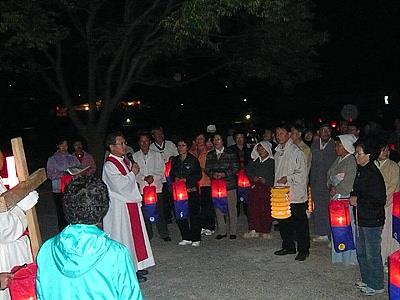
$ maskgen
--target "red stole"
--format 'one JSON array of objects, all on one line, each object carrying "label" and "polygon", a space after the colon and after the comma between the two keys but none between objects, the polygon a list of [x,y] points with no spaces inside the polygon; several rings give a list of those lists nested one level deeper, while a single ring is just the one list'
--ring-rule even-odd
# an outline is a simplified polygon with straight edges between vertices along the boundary
[{"label": "red stole", "polygon": [[[146,247],[145,240],[143,235],[143,231],[140,219],[139,208],[137,203],[126,203],[128,210],[130,221],[131,226],[132,236],[134,243],[135,251],[138,262],[142,261],[148,258],[148,255]],[[113,157],[109,156],[106,160],[114,164],[121,173],[122,175],[126,176],[127,174],[126,170],[123,166],[120,161]],[[125,161],[123,162],[127,165]]]}]

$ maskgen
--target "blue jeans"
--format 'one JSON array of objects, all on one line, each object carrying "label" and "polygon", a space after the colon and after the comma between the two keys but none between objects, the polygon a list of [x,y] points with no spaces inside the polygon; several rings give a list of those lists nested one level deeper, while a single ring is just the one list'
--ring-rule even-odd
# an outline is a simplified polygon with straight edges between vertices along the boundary
[{"label": "blue jeans", "polygon": [[358,232],[356,247],[357,257],[359,264],[361,276],[361,280],[371,288],[377,290],[384,289],[384,276],[383,265],[381,255],[381,235],[383,226],[379,227],[365,227],[357,226]]}]

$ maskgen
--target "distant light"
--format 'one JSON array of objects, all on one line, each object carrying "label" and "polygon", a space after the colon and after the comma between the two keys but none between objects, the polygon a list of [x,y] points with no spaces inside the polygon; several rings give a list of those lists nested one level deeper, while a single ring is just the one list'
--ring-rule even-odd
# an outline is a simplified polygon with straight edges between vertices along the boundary
[{"label": "distant light", "polygon": [[246,120],[250,120],[251,119],[251,115],[249,114],[248,114],[245,116]]},{"label": "distant light", "polygon": [[85,106],[84,110],[85,109],[87,112],[89,110],[89,106]]},{"label": "distant light", "polygon": [[384,101],[385,105],[388,105],[389,103],[389,96],[384,96]]},{"label": "distant light", "polygon": [[321,123],[323,122],[322,118],[318,118],[318,122]]},{"label": "distant light", "polygon": [[12,87],[12,84],[9,84],[9,87]]},{"label": "distant light", "polygon": [[228,87],[228,85],[223,86],[227,89]]},{"label": "distant light", "polygon": [[126,123],[130,123],[131,122],[130,118],[127,118],[126,121]]},{"label": "distant light", "polygon": [[332,128],[336,128],[337,126],[337,122],[336,121],[332,121],[330,125]]},{"label": "distant light", "polygon": [[182,103],[179,105],[183,106],[185,104]]},{"label": "distant light", "polygon": [[244,97],[243,102],[247,102],[247,99],[245,98]]},{"label": "distant light", "polygon": [[141,102],[140,101],[139,99],[137,102],[137,103],[139,106]]}]

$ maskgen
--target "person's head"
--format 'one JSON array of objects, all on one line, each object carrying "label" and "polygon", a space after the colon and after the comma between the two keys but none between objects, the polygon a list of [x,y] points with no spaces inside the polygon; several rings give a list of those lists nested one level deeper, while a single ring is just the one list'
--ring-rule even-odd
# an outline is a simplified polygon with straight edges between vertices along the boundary
[{"label": "person's head", "polygon": [[207,150],[210,151],[214,149],[213,138],[212,136],[207,136],[206,138],[206,142],[205,142]]},{"label": "person's head", "polygon": [[68,152],[68,140],[64,137],[60,137],[57,141],[57,150],[60,152],[64,152],[62,153]]},{"label": "person's head", "polygon": [[138,143],[140,148],[143,153],[147,154],[149,150],[150,146],[150,135],[146,132],[140,132],[138,135]]},{"label": "person's head", "polygon": [[341,134],[347,134],[348,132],[348,121],[346,120],[341,120],[340,122],[339,129]]},{"label": "person's head", "polygon": [[245,133],[241,132],[236,132],[234,136],[234,138],[236,145],[241,146],[243,146],[246,142],[246,137]]},{"label": "person's head", "polygon": [[381,144],[380,147],[380,151],[381,149],[378,159],[379,161],[383,161],[389,158],[390,154],[390,149],[388,144]]},{"label": "person's head", "polygon": [[190,148],[192,144],[192,143],[189,139],[181,138],[182,139],[178,139],[177,146],[177,150],[179,155],[186,155]]},{"label": "person's head", "polygon": [[268,142],[272,141],[273,137],[273,133],[272,129],[266,128],[268,129],[265,129],[262,137],[264,141],[270,141]]},{"label": "person's head", "polygon": [[216,132],[213,136],[213,144],[215,148],[215,149],[219,150],[223,148],[224,144],[224,139],[222,135],[223,134],[217,133]]},{"label": "person's head", "polygon": [[348,128],[347,132],[348,134],[352,134],[356,137],[358,138],[360,134],[360,130],[358,125],[355,123],[353,122],[348,124]]},{"label": "person's head", "polygon": [[123,135],[122,132],[116,131],[118,132],[113,132],[107,135],[105,143],[106,148],[114,155],[121,157],[127,154],[127,144]]},{"label": "person's head", "polygon": [[257,152],[262,160],[268,157],[269,155],[269,153],[265,147],[260,143],[258,144],[257,145]]},{"label": "person's head", "polygon": [[204,147],[206,143],[206,138],[204,134],[202,133],[198,133],[195,137],[195,142],[197,147]]},{"label": "person's head", "polygon": [[302,134],[304,130],[304,128],[302,126],[298,125],[293,125],[291,129],[291,137],[293,141],[296,144],[300,144],[298,143],[302,142]]},{"label": "person's head", "polygon": [[377,139],[373,138],[369,137],[371,138],[359,139],[354,145],[356,150],[355,153],[356,160],[358,165],[363,166],[364,166],[370,162],[375,160],[378,158],[381,151],[380,146],[378,141],[377,143]]},{"label": "person's head", "polygon": [[284,146],[290,138],[291,134],[291,126],[287,124],[282,124],[276,127],[276,132],[275,136],[277,141],[280,145]]},{"label": "person's head", "polygon": [[103,181],[93,176],[77,176],[66,188],[63,197],[63,208],[66,220],[72,224],[78,224],[95,225],[100,224],[103,218],[106,214],[109,208],[109,196],[107,187]]},{"label": "person's head", "polygon": [[73,144],[74,150],[76,153],[81,153],[83,150],[83,145],[81,141],[80,140],[76,140]]},{"label": "person's head", "polygon": [[319,130],[319,135],[322,141],[326,142],[327,141],[331,138],[331,129],[329,125],[327,124],[322,124]]},{"label": "person's head", "polygon": [[336,144],[335,148],[337,156],[344,157],[348,154],[354,154],[355,151],[354,144],[356,142],[356,138],[352,135],[348,134],[343,134],[345,135],[340,135],[335,138]]},{"label": "person's head", "polygon": [[305,129],[303,136],[304,136],[304,140],[308,142],[312,142],[314,137],[314,134],[312,130],[310,129]]},{"label": "person's head", "polygon": [[151,130],[151,134],[154,139],[156,143],[160,145],[161,144],[164,142],[165,138],[164,134],[163,129],[162,127],[156,127]]}]

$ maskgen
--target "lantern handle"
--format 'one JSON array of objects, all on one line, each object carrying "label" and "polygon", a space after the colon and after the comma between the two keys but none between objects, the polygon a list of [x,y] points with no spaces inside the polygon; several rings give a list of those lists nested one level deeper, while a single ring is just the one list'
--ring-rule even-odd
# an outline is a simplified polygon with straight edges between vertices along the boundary
[{"label": "lantern handle", "polygon": [[26,268],[27,267],[27,263],[24,264],[18,267],[12,272],[10,273],[15,274],[17,273],[17,272],[23,268]]}]

